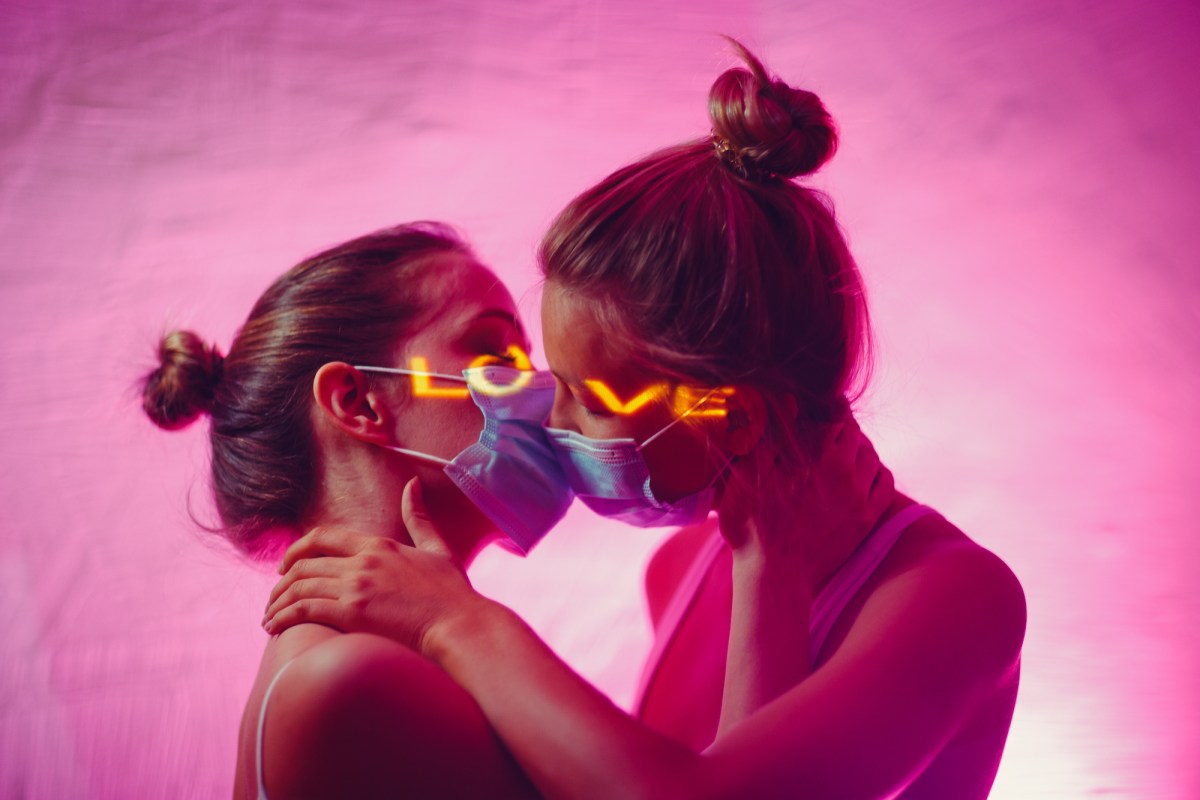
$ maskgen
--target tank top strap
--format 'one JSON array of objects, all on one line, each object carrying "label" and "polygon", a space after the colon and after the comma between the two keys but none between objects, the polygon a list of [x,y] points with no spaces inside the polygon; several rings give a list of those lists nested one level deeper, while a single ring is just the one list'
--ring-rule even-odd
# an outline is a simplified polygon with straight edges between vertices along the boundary
[{"label": "tank top strap", "polygon": [[[810,654],[814,661],[838,617],[852,598],[883,560],[906,528],[921,517],[937,513],[935,509],[915,503],[903,509],[870,534],[815,599],[810,616]],[[643,668],[631,709],[634,716],[640,716],[647,696],[666,652],[670,647],[684,619],[695,604],[702,586],[718,557],[727,546],[718,529],[714,527],[701,544],[696,555],[665,608],[656,628],[654,642]]]},{"label": "tank top strap", "polygon": [[913,504],[903,509],[887,520],[864,540],[823,589],[814,600],[810,618],[810,657],[814,662],[835,622],[850,601],[866,581],[875,571],[907,527],[919,519],[938,512],[928,506]]},{"label": "tank top strap", "polygon": [[292,662],[288,660],[272,679],[262,699],[257,729],[256,750],[256,770],[259,800],[268,800],[268,796],[266,791],[263,770],[263,739],[265,728],[265,721],[268,704],[272,693],[278,681]]}]

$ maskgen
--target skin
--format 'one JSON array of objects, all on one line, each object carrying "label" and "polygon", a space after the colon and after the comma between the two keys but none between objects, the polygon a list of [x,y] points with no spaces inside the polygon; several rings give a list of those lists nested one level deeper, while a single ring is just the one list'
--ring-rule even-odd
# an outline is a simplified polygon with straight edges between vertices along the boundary
[{"label": "skin", "polygon": [[[718,625],[707,644],[716,648],[729,630],[716,742],[703,751],[630,717],[572,672],[513,613],[473,592],[441,531],[414,495],[403,520],[416,547],[396,549],[385,558],[364,558],[372,539],[343,530],[316,530],[290,548],[268,610],[268,631],[315,620],[346,630],[373,632],[406,643],[439,665],[474,697],[491,725],[543,796],[577,798],[894,797],[983,797],[1011,711],[1025,624],[1024,598],[1019,584],[1004,563],[941,520],[929,517],[907,530],[885,564],[843,613],[816,664],[809,663],[807,619],[812,597],[871,529],[912,502],[885,483],[884,501],[879,503],[877,470],[858,470],[860,455],[846,425],[829,433],[828,451],[846,453],[870,514],[869,525],[813,525],[812,516],[845,506],[837,494],[815,491],[799,475],[771,466],[773,442],[764,439],[763,402],[750,387],[735,387],[730,414],[703,428],[679,425],[646,449],[653,488],[667,497],[705,486],[730,455],[739,456],[718,501],[720,532],[729,545],[728,629]],[[587,310],[587,300],[550,285],[542,308],[548,362],[562,381],[550,423],[595,436],[644,437],[662,426],[652,414],[603,420],[572,387],[585,375],[603,380],[627,398],[640,380],[662,378],[628,371],[633,355],[615,347]],[[364,577],[380,589],[370,605],[356,606],[335,598]],[[951,757],[950,746],[970,750],[965,758]]]},{"label": "skin", "polygon": [[[475,701],[431,662],[393,640],[369,633],[343,633],[323,625],[301,624],[269,639],[240,729],[235,798],[257,797],[255,758],[259,714],[266,687],[286,664],[288,669],[275,686],[267,711],[263,750],[265,783],[272,799],[291,797],[395,797],[395,786],[404,784],[418,797],[446,791],[455,796],[510,798],[535,796],[533,790],[494,735]],[[424,503],[430,522],[449,532],[445,540],[447,557],[463,565],[499,533],[436,467],[384,448],[393,445],[451,458],[478,438],[483,417],[470,399],[413,398],[406,376],[369,375],[343,363],[329,363],[314,376],[312,419],[321,462],[320,492],[308,514],[309,526],[349,526],[383,533],[371,540],[379,554],[411,543],[402,515],[403,488],[418,475],[425,489]],[[479,356],[504,354],[512,344],[528,348],[511,295],[489,270],[461,253],[433,256],[422,288],[431,312],[414,335],[396,345],[387,366],[408,366],[412,356],[426,356],[431,370],[455,375]],[[370,586],[362,585],[348,598],[369,603]]]}]

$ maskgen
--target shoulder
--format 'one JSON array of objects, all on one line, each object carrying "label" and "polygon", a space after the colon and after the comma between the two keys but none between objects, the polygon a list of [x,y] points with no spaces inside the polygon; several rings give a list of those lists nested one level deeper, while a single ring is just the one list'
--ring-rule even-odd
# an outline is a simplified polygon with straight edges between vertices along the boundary
[{"label": "shoulder", "polygon": [[436,761],[473,739],[488,741],[493,737],[476,703],[437,666],[395,642],[372,634],[352,633],[333,637],[296,655],[278,679],[269,701],[264,729],[263,756],[265,781],[271,796],[385,796],[420,779],[412,764],[425,762],[436,775]]},{"label": "shoulder", "polygon": [[1027,615],[1025,596],[1018,578],[1004,561],[940,516],[930,516],[913,525],[890,556],[885,575],[866,599],[860,615],[866,633],[890,630],[893,635],[907,639],[912,646],[924,647],[959,665],[964,674],[999,677],[1016,666],[1024,639]]}]

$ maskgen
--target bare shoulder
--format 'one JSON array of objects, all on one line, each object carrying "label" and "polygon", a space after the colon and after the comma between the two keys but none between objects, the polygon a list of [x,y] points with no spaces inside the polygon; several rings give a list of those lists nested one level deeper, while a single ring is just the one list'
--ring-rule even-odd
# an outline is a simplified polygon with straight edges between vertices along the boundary
[{"label": "bare shoulder", "polygon": [[940,515],[931,515],[912,525],[890,554],[877,586],[866,599],[861,616],[864,621],[897,615],[899,609],[906,609],[903,616],[928,637],[936,638],[948,648],[961,654],[965,649],[987,671],[1008,669],[1018,660],[1026,629],[1026,600],[1019,580],[1007,564]]},{"label": "bare shoulder", "polygon": [[401,789],[419,796],[436,796],[465,782],[467,788],[484,779],[501,792],[479,796],[522,796],[524,779],[497,742],[476,702],[436,665],[397,643],[373,634],[353,633],[332,637],[294,657],[277,682],[266,713],[263,754],[265,782],[271,797],[395,796]]}]

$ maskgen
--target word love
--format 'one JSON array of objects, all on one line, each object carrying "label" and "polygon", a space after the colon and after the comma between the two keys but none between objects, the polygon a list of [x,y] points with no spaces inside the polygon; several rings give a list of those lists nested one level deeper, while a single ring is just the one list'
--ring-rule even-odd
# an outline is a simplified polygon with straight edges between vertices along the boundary
[{"label": "word love", "polygon": [[[621,415],[629,415],[654,402],[667,400],[678,416],[707,417],[723,417],[727,415],[726,400],[734,391],[732,387],[709,389],[680,385],[673,388],[667,381],[653,385],[624,401],[604,382],[596,379],[587,379],[583,383],[608,412]],[[493,396],[501,396],[517,392],[526,386],[534,374],[528,355],[516,345],[510,347],[503,358],[490,355],[479,356],[469,364],[468,368],[487,366],[499,363],[512,366],[521,371],[512,383],[494,383],[481,373],[471,374],[467,384],[479,392]],[[409,363],[414,396],[445,398],[469,398],[469,389],[461,386],[433,386],[427,359],[415,355]]]},{"label": "word love", "polygon": [[[726,398],[734,393],[733,387],[722,387],[705,391],[694,387],[679,385],[674,390],[669,402],[677,416],[706,417],[723,417],[727,415]],[[622,401],[603,381],[588,379],[583,382],[596,398],[612,413],[627,415],[635,412],[649,403],[667,398],[672,392],[670,385],[665,382],[653,385],[626,401]]]}]

